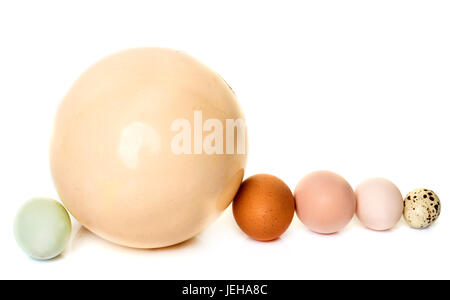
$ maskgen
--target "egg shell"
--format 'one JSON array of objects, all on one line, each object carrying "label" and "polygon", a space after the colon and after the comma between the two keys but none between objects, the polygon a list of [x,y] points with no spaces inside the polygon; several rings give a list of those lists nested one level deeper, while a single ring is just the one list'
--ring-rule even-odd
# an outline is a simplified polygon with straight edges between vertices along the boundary
[{"label": "egg shell", "polygon": [[403,198],[400,191],[395,184],[388,180],[383,178],[371,178],[364,181],[355,190],[357,200],[356,213],[362,224],[371,229],[376,230],[387,230],[395,226],[401,217],[403,212]]},{"label": "egg shell", "polygon": [[65,248],[69,240],[71,232],[71,220],[65,208],[60,203],[55,200],[46,198],[34,198],[24,204],[19,210],[14,221],[14,235],[18,244],[24,252],[34,259],[47,260],[58,256]]},{"label": "egg shell", "polygon": [[[246,151],[223,154],[211,154],[202,149],[202,142],[208,138],[207,131],[202,132],[203,125],[210,119],[226,125],[228,120],[240,120],[244,123],[245,118],[235,95],[229,86],[217,73],[187,54],[174,50],[158,48],[140,48],[123,51],[104,58],[84,72],[64,97],[56,116],[51,146],[50,161],[53,180],[63,203],[74,217],[86,228],[109,241],[125,246],[137,248],[160,248],[183,242],[195,236],[215,220],[231,203],[242,181],[247,158]],[[187,146],[187,152],[178,152],[173,149],[180,146],[177,138],[184,133],[193,140],[187,139],[181,143]],[[235,133],[233,145],[238,148],[238,133]],[[229,145],[225,136],[222,151]],[[242,126],[242,136],[246,137],[246,127]],[[198,112],[201,119],[195,117]]]},{"label": "egg shell", "polygon": [[290,224],[293,218],[295,207],[294,198],[292,193],[288,186],[280,179],[274,176],[266,174],[259,174],[250,177],[243,182],[233,202],[233,215],[239,227],[249,236],[254,239],[261,241],[268,241],[276,239],[286,231]]},{"label": "egg shell", "polygon": [[408,225],[413,228],[419,229],[428,227],[434,223],[440,215],[441,209],[441,205],[440,200],[436,194],[432,191],[428,189],[423,188],[419,188],[414,190],[407,194],[404,200],[404,210],[403,212],[404,218]]},{"label": "egg shell", "polygon": [[296,211],[299,218],[306,227],[315,232],[325,234],[329,234],[337,232],[344,228],[351,220],[355,212],[356,200],[354,192],[349,183],[341,176],[332,172],[326,171],[316,171],[304,177],[298,184],[295,190]]}]

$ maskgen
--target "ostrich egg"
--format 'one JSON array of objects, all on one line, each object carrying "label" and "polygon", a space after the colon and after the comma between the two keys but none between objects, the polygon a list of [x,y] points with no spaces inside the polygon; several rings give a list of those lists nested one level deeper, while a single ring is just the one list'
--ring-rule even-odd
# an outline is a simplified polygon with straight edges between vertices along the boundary
[{"label": "ostrich egg", "polygon": [[79,77],[62,101],[57,113],[51,142],[50,161],[53,179],[60,198],[72,215],[86,228],[105,239],[124,246],[139,248],[155,248],[168,246],[188,240],[200,232],[226,209],[235,195],[242,181],[247,158],[247,132],[244,116],[234,93],[224,80],[216,73],[195,59],[181,52],[162,48],[141,48],[124,51],[110,56],[95,64]]}]

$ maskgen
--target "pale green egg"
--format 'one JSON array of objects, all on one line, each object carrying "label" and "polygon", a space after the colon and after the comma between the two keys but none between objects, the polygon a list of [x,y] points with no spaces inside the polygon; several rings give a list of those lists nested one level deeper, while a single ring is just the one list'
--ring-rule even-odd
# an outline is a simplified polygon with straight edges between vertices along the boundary
[{"label": "pale green egg", "polygon": [[36,259],[45,260],[53,258],[59,255],[65,248],[69,240],[71,232],[71,220],[65,208],[58,202],[52,199],[42,198],[33,198],[22,206],[15,217],[14,226],[14,235],[19,246],[30,256]]}]

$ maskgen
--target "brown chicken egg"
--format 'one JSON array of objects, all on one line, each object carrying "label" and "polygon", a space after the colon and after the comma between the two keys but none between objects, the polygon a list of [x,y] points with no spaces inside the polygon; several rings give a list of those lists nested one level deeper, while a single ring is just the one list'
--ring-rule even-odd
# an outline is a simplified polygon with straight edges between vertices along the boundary
[{"label": "brown chicken egg", "polygon": [[295,201],[292,193],[289,187],[280,179],[274,176],[266,174],[259,174],[250,177],[243,182],[233,202],[233,211],[234,217],[238,225],[247,235],[256,240],[263,241],[268,241],[276,239],[282,235],[288,228],[293,218],[295,209]]}]

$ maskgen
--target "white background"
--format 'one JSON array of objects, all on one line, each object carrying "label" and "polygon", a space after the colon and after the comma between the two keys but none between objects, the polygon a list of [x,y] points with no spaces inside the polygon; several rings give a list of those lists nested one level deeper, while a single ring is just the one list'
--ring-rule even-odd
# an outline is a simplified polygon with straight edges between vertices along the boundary
[{"label": "white background", "polygon": [[[450,1],[248,1],[42,1],[0,1],[0,8],[0,179],[2,192],[0,214],[0,279],[52,278],[219,279],[340,279],[449,278],[450,258],[449,118],[450,84]],[[13,218],[19,206],[33,196],[57,197],[50,175],[48,160],[49,138],[57,106],[75,79],[90,65],[105,56],[120,50],[142,46],[155,46],[175,48],[191,54],[221,74],[236,92],[246,115],[249,132],[249,158],[246,176],[261,172],[273,174],[281,178],[293,189],[300,178],[312,170],[328,169],[341,174],[354,186],[367,177],[382,176],[394,181],[404,194],[417,187],[429,187],[440,196],[443,207],[437,224],[426,230],[409,229],[403,220],[390,232],[375,232],[364,228],[356,219],[342,232],[329,236],[318,235],[307,230],[296,217],[288,231],[276,242],[262,243],[248,239],[237,227],[229,208],[218,221],[197,237],[181,245],[159,250],[135,250],[113,245],[96,237],[75,223],[73,240],[62,256],[52,261],[40,262],[30,259],[17,247],[12,234]]]}]

